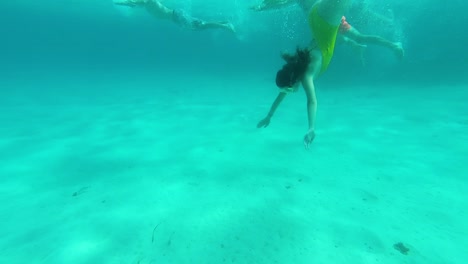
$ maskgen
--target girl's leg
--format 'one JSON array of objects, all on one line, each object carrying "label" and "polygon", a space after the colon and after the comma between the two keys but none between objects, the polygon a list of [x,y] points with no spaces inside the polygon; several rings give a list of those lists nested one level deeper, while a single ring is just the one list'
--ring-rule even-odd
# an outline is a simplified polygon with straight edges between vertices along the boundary
[{"label": "girl's leg", "polygon": [[390,49],[395,52],[396,56],[400,58],[404,56],[404,51],[401,45],[401,43],[397,42],[392,42],[382,37],[375,35],[368,35],[362,34],[357,30],[353,28],[347,33],[354,39],[354,40],[362,44],[372,44],[385,47]]}]

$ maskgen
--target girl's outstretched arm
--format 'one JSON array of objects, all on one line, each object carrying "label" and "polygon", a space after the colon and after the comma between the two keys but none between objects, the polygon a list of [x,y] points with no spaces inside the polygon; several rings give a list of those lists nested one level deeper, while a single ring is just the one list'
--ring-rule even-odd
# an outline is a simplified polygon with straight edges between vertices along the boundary
[{"label": "girl's outstretched arm", "polygon": [[263,119],[257,124],[257,128],[266,127],[269,125],[271,117],[273,116],[276,110],[287,94],[283,92],[280,92],[273,103],[267,116]]},{"label": "girl's outstretched arm", "polygon": [[309,128],[304,138],[304,144],[307,149],[315,137],[315,124],[317,105],[314,82],[314,78],[312,74],[305,74],[303,81],[303,85],[307,98],[307,108],[308,122]]}]

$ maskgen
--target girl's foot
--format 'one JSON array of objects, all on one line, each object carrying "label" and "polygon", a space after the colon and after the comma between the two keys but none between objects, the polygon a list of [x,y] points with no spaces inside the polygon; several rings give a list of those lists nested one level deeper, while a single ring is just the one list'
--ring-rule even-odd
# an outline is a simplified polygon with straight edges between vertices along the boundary
[{"label": "girl's foot", "polygon": [[234,25],[231,23],[229,22],[225,24],[226,28],[230,31],[234,33],[236,33],[236,31]]}]

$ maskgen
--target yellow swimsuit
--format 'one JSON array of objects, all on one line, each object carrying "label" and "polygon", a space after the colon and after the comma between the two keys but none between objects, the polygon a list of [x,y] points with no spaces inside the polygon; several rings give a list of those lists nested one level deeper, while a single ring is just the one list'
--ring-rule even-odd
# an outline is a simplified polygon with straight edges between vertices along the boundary
[{"label": "yellow swimsuit", "polygon": [[312,9],[309,15],[309,25],[313,33],[316,42],[322,54],[322,63],[321,72],[324,72],[328,67],[330,63],[333,56],[336,39],[338,33],[339,25],[334,26],[330,24],[321,17],[318,13],[317,5],[312,8]]}]

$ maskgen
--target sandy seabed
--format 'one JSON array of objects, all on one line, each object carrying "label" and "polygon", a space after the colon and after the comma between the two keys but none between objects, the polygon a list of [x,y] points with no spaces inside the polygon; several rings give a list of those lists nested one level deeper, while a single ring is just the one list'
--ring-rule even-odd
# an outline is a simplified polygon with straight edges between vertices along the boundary
[{"label": "sandy seabed", "polygon": [[149,78],[134,83],[113,81],[94,83],[57,82],[47,85],[11,84],[3,87],[3,102],[0,106],[0,203],[0,263],[86,263],[173,264],[196,263],[210,264],[237,263],[243,264],[378,263],[468,263],[467,191],[468,133],[468,89],[464,87],[318,87],[319,108],[317,120],[317,136],[310,150],[303,149],[302,138],[306,130],[305,95],[301,92],[286,99],[267,129],[257,129],[256,124],[267,112],[276,92],[266,80],[249,81],[250,91],[241,81],[195,75],[182,80]]}]

